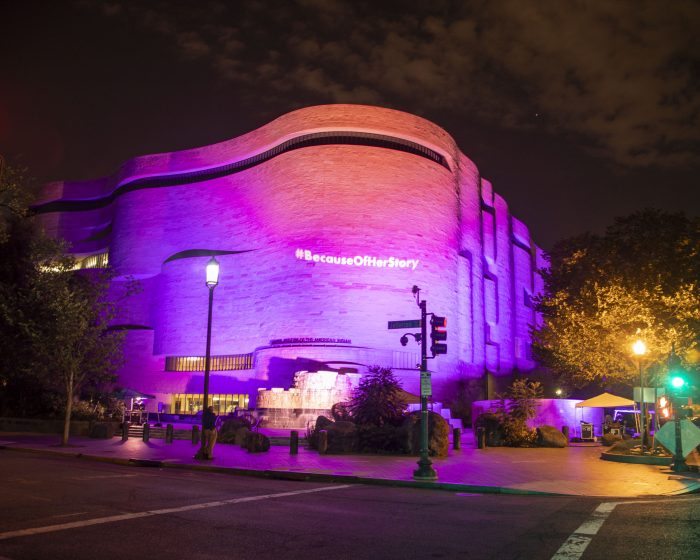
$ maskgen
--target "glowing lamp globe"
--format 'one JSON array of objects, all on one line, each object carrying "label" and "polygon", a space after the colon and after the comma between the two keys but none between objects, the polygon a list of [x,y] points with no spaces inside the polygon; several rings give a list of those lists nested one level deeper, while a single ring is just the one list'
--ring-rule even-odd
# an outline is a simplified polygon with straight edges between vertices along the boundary
[{"label": "glowing lamp globe", "polygon": [[647,348],[644,342],[640,339],[639,339],[633,344],[632,348],[635,355],[640,356],[645,354],[647,350]]},{"label": "glowing lamp globe", "polygon": [[206,266],[206,285],[211,288],[215,287],[218,283],[219,271],[219,264],[217,260],[213,256]]}]

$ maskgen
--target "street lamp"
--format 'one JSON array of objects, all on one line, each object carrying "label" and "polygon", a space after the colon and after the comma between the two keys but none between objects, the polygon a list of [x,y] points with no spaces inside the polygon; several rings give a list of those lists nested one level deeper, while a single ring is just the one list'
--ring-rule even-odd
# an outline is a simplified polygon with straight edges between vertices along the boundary
[{"label": "street lamp", "polygon": [[205,459],[205,447],[204,428],[203,424],[204,420],[204,412],[208,409],[209,388],[210,366],[211,331],[212,323],[212,316],[214,288],[218,285],[219,271],[220,267],[218,261],[212,256],[206,267],[206,285],[209,289],[208,312],[204,378],[203,399],[202,429],[201,446],[195,458],[200,459]]},{"label": "street lamp", "polygon": [[637,338],[632,347],[633,352],[637,357],[640,382],[640,436],[641,440],[640,449],[640,455],[644,455],[644,441],[646,429],[646,415],[644,399],[644,385],[643,380],[642,357],[647,351],[647,347],[643,340]]}]

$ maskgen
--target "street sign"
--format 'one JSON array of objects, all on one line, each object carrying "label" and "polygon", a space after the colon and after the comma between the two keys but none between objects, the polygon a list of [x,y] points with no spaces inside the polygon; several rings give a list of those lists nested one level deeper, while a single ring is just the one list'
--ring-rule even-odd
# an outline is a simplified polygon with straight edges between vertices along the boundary
[{"label": "street sign", "polygon": [[421,320],[402,320],[400,321],[388,321],[388,329],[404,329],[421,328]]},{"label": "street sign", "polygon": [[[685,458],[697,445],[700,445],[700,429],[688,420],[681,420],[681,441],[682,453]],[[672,453],[676,454],[675,421],[667,421],[655,434],[655,440],[662,445]]]},{"label": "street sign", "polygon": [[429,397],[432,395],[431,378],[431,373],[423,370],[420,374],[420,397]]}]

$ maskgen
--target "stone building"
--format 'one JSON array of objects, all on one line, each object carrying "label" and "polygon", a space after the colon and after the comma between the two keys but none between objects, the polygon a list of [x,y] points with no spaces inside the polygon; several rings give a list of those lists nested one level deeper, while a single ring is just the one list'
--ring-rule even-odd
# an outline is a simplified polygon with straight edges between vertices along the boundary
[{"label": "stone building", "polygon": [[119,291],[130,276],[140,281],[141,292],[130,299],[116,326],[127,330],[120,384],[158,397],[150,406],[161,403],[173,411],[194,411],[201,400],[208,298],[203,269],[213,254],[220,263],[220,279],[214,293],[211,392],[221,411],[253,403],[259,387],[290,387],[296,371],[362,372],[367,364],[391,366],[409,392],[418,392],[419,347],[411,339],[405,348],[398,342],[403,331],[387,330],[387,321],[420,318],[411,288],[418,285],[430,311],[447,317],[448,353],[430,362],[436,399],[447,398],[453,380],[533,369],[528,328],[536,320],[531,298],[542,286],[536,270],[544,265],[542,251],[534,244],[525,225],[510,214],[507,204],[443,129],[417,116],[382,108],[351,105],[327,105],[293,111],[248,134],[212,146],[133,158],[110,177],[84,182],[57,182],[46,185],[35,210],[48,234],[67,239],[82,267],[111,266],[117,275],[112,289]]}]

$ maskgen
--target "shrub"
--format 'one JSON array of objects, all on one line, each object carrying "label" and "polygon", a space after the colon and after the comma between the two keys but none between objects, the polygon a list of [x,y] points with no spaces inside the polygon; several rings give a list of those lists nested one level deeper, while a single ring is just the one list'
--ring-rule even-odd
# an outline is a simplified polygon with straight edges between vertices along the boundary
[{"label": "shrub", "polygon": [[357,450],[362,453],[393,454],[406,454],[410,453],[409,439],[409,432],[405,427],[386,424],[379,426],[365,424],[358,426],[356,434],[356,442]]},{"label": "shrub", "polygon": [[527,379],[519,379],[514,381],[505,393],[500,396],[501,402],[498,412],[501,421],[504,438],[506,445],[515,446],[524,446],[533,445],[537,439],[536,431],[531,429],[527,425],[527,421],[535,416],[537,412],[537,399],[541,398],[543,394],[541,383],[528,381]]},{"label": "shrub", "polygon": [[387,424],[397,425],[402,419],[407,406],[403,397],[400,384],[393,374],[392,369],[379,366],[370,366],[368,370],[368,374],[363,377],[349,404],[349,408],[353,421],[360,425],[368,424],[381,427]]},{"label": "shrub", "polygon": [[331,415],[335,421],[352,421],[349,405],[348,403],[340,402],[334,404],[331,408]]}]

